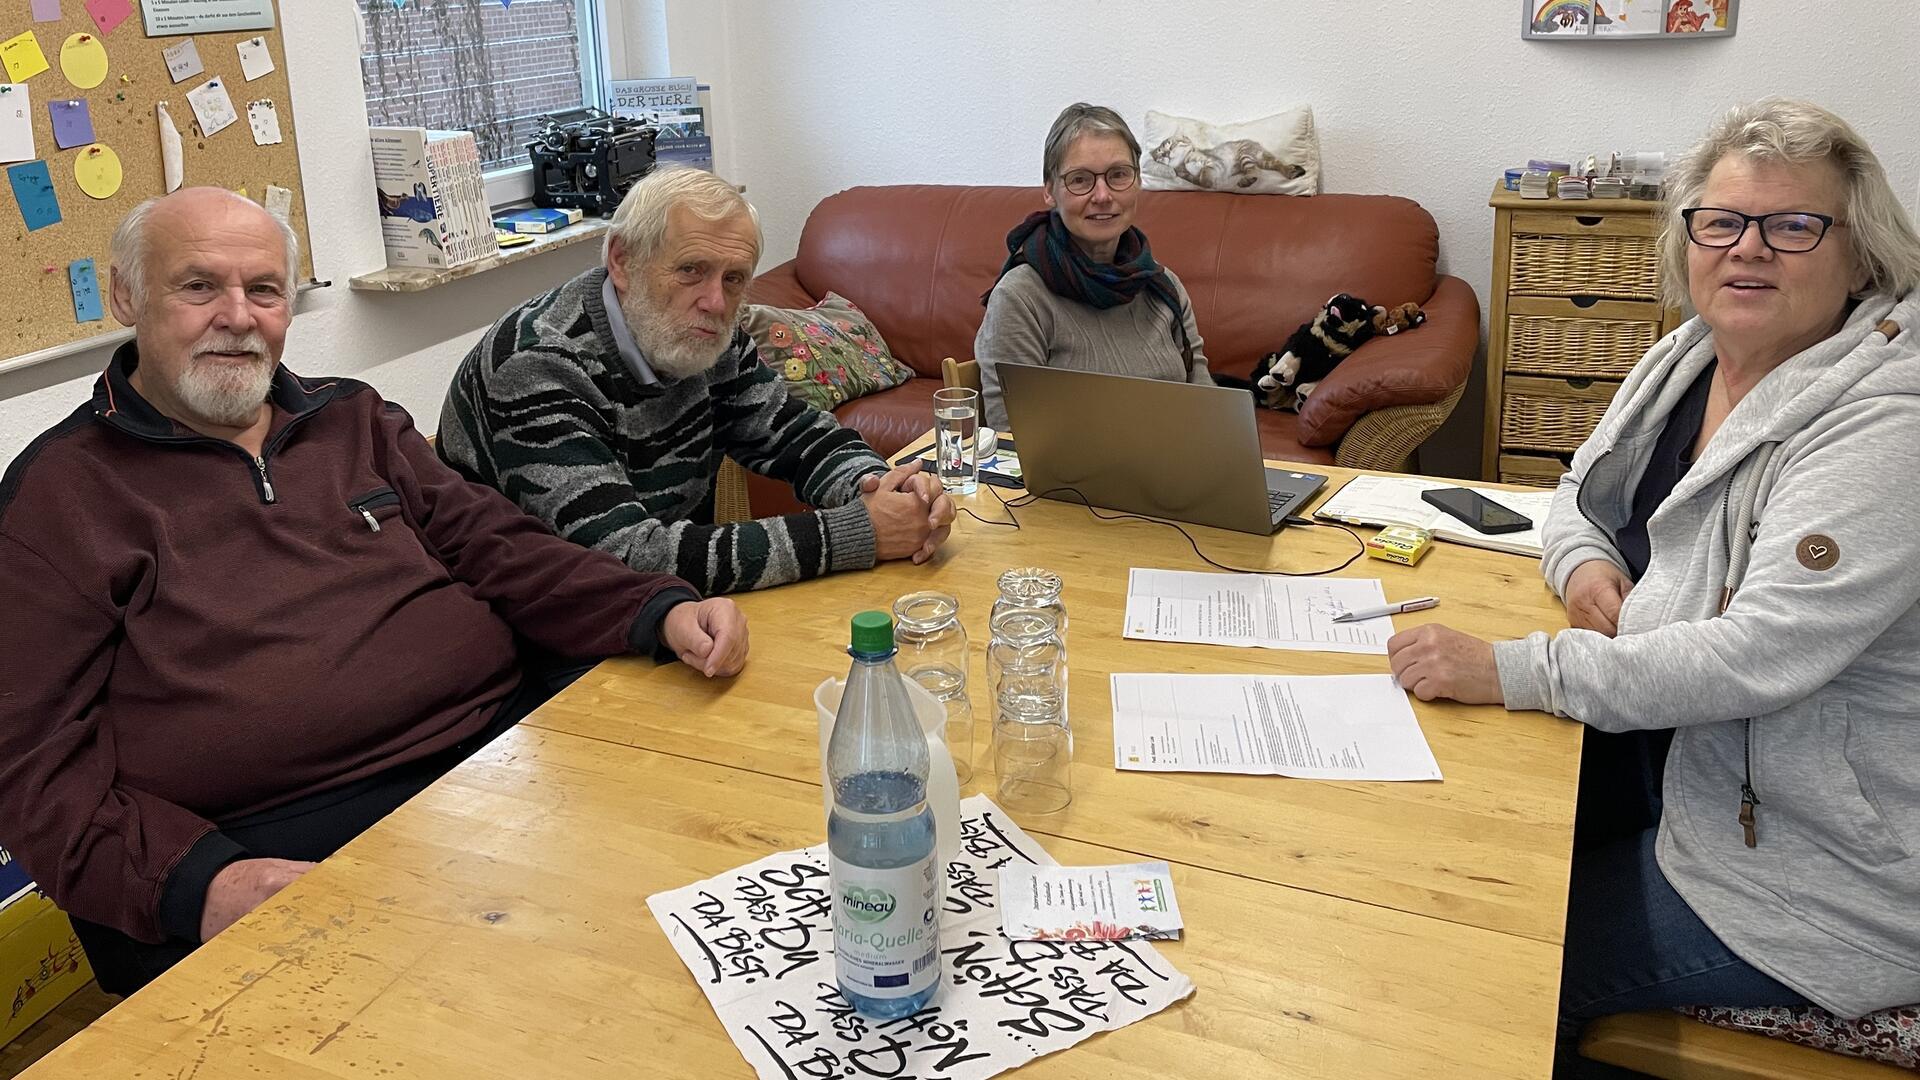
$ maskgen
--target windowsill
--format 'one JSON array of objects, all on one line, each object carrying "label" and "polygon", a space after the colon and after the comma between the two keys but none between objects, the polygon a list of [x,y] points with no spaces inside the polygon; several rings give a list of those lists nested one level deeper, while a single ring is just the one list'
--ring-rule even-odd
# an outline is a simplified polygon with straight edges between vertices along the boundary
[{"label": "windowsill", "polygon": [[355,291],[391,292],[403,293],[424,291],[464,278],[524,261],[541,254],[587,242],[598,242],[610,226],[604,218],[585,218],[554,233],[537,235],[532,243],[501,250],[498,254],[452,269],[435,269],[391,267],[352,277],[348,286]]}]

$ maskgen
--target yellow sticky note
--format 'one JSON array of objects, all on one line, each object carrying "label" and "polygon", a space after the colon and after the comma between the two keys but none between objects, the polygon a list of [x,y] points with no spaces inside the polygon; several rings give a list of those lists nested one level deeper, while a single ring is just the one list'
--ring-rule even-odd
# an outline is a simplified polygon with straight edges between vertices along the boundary
[{"label": "yellow sticky note", "polygon": [[3,63],[10,82],[20,83],[50,68],[33,31],[29,30],[0,43],[0,63]]},{"label": "yellow sticky note", "polygon": [[70,82],[79,89],[92,89],[104,82],[108,73],[109,59],[103,43],[99,38],[91,34],[76,33],[66,38],[61,48],[60,59],[63,73]]},{"label": "yellow sticky note", "polygon": [[79,151],[74,164],[75,180],[84,193],[96,199],[106,199],[116,194],[122,185],[123,175],[120,159],[111,148],[103,144],[95,143]]},{"label": "yellow sticky note", "polygon": [[250,196],[247,188],[243,187],[234,189],[235,193],[244,198],[250,198]]}]

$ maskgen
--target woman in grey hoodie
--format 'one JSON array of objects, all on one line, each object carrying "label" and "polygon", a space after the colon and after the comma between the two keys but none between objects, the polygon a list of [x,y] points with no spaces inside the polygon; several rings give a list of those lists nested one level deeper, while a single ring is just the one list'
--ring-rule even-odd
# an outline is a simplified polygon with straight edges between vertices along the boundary
[{"label": "woman in grey hoodie", "polygon": [[[1423,700],[1439,697],[1550,711],[1608,733],[1633,733],[1654,784],[1584,768],[1560,999],[1563,1076],[1588,1068],[1571,1050],[1583,1023],[1600,1015],[1688,1004],[1744,1006],[1817,1004],[1846,1018],[1920,999],[1920,501],[1920,241],[1871,149],[1841,118],[1810,104],[1772,100],[1735,108],[1716,124],[1669,180],[1663,278],[1699,315],[1656,344],[1631,374],[1561,480],[1545,530],[1544,576],[1568,606],[1570,630],[1492,644],[1432,623],[1391,639],[1390,662],[1402,685]],[[1642,802],[1646,826],[1619,837],[1595,836],[1590,817]],[[1589,733],[1587,748],[1598,765],[1608,736]]]}]

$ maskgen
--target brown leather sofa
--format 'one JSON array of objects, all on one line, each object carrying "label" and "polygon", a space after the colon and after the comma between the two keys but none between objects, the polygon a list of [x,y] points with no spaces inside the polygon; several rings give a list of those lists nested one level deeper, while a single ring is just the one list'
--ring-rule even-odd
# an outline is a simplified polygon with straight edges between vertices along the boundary
[{"label": "brown leather sofa", "polygon": [[[1280,347],[1334,293],[1350,292],[1378,305],[1418,301],[1429,315],[1423,327],[1363,345],[1320,385],[1300,414],[1259,409],[1262,444],[1270,458],[1398,469],[1457,403],[1478,347],[1479,303],[1466,281],[1436,273],[1438,234],[1432,216],[1410,199],[1375,195],[1253,196],[1205,192],[1141,192],[1137,220],[1158,259],[1178,274],[1189,292],[1212,371],[1246,377],[1259,357]],[[912,367],[918,376],[900,387],[844,403],[834,414],[888,458],[931,427],[932,393],[940,387],[942,358],[970,359],[984,309],[981,300],[1005,260],[1005,234],[1027,214],[1044,206],[1039,187],[900,186],[857,187],[823,199],[807,219],[795,258],[756,277],[747,300],[782,307],[806,307],[835,291],[853,301],[873,320],[894,355]],[[786,486],[750,477],[752,512],[764,516],[797,506]]]}]

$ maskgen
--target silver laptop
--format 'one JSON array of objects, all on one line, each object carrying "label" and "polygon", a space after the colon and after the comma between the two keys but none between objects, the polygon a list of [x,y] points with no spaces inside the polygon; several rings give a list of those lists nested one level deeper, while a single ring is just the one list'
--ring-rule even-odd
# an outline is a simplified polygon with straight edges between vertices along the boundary
[{"label": "silver laptop", "polygon": [[1326,476],[1264,467],[1252,398],[1246,390],[1169,382],[1144,378],[1003,363],[997,366],[1012,435],[1017,438],[1025,488],[1039,496],[1158,517],[1263,535],[1278,531],[1287,516],[1303,513],[1307,502],[1326,482]]}]

